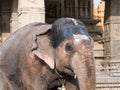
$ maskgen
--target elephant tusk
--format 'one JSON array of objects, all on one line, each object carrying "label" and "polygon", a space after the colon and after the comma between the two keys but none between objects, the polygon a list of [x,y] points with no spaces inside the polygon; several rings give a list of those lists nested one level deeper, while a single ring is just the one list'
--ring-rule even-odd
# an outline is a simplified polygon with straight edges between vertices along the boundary
[{"label": "elephant tusk", "polygon": [[62,84],[62,87],[58,87],[57,90],[66,90],[65,86],[66,85]]},{"label": "elephant tusk", "polygon": [[74,78],[75,80],[77,77],[75,73]]},{"label": "elephant tusk", "polygon": [[64,83],[63,85],[62,83],[62,87],[61,90],[66,90]]}]

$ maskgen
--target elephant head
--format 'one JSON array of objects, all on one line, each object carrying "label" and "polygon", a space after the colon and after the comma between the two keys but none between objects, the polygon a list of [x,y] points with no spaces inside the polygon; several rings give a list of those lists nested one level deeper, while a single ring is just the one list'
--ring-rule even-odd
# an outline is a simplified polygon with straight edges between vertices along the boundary
[{"label": "elephant head", "polygon": [[53,49],[49,52],[43,52],[41,53],[36,50],[33,50],[33,53],[40,58],[46,63],[47,63],[50,68],[57,71],[58,74],[63,75],[69,75],[72,77],[76,76],[78,82],[79,88],[81,90],[95,90],[95,75],[94,60],[92,46],[92,39],[89,35],[86,27],[81,21],[70,18],[63,18],[56,20],[53,24],[51,29],[49,32],[48,36],[50,41],[50,45],[48,48],[49,50],[49,48]]}]

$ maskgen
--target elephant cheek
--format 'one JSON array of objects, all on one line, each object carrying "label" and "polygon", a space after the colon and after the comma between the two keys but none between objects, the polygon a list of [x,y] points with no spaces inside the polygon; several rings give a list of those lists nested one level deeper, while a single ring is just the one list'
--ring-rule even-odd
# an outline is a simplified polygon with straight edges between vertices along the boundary
[{"label": "elephant cheek", "polygon": [[85,56],[81,55],[81,56],[76,54],[73,58],[74,59],[71,64],[71,65],[73,69],[75,74],[76,74],[79,85],[80,90],[95,90],[95,72],[93,71],[95,71],[93,62],[93,58],[91,57],[87,58],[87,59],[86,61]]}]

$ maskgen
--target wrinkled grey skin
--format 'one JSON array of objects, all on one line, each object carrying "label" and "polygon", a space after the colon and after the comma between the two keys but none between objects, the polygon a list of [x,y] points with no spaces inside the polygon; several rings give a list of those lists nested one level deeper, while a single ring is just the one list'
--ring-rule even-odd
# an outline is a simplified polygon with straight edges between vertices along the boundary
[{"label": "wrinkled grey skin", "polygon": [[[58,27],[55,22],[51,28],[51,25],[36,23],[28,25],[22,28],[13,34],[6,40],[4,44],[1,45],[0,50],[0,90],[56,90],[55,86],[61,86],[62,84],[66,84],[65,85],[66,90],[95,90],[95,75],[94,70],[95,72],[94,65],[94,60],[92,50],[91,41],[88,34],[86,32],[88,31],[84,31],[81,33],[77,33],[77,35],[86,35],[84,39],[79,38],[77,42],[75,38],[72,33],[70,37],[68,37],[62,38],[58,44],[54,45],[56,43],[54,39],[56,39],[51,37],[54,36],[52,29],[57,26]],[[74,75],[76,75],[77,79],[74,79]],[[63,18],[62,20],[68,20],[64,18]],[[72,27],[77,27],[75,26],[74,26],[74,22]],[[73,21],[69,20],[67,21],[71,22]],[[88,37],[86,40],[86,36]]]},{"label": "wrinkled grey skin", "polygon": [[57,20],[53,23],[52,32],[52,36],[53,46],[55,49],[55,56],[56,66],[57,70],[61,73],[66,73],[72,76],[76,75],[80,90],[95,90],[95,73],[94,60],[92,46],[92,41],[93,41],[89,35],[86,27],[83,23],[78,20],[73,19],[69,18],[63,18],[58,20]]}]

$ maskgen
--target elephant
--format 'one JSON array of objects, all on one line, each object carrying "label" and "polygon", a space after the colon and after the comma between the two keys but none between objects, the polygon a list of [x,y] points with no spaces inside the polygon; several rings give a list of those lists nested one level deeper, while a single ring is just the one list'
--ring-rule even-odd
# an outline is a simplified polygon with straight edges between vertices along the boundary
[{"label": "elephant", "polygon": [[0,80],[1,78],[0,83],[2,83],[1,87],[3,88],[1,90],[56,90],[60,89],[65,90],[95,90],[95,71],[94,58],[92,46],[93,41],[89,34],[88,33],[87,27],[79,20],[72,18],[60,18],[55,21],[52,25],[50,24],[40,23],[38,22],[29,24],[21,28],[14,33],[10,35],[10,36],[0,47]]}]

